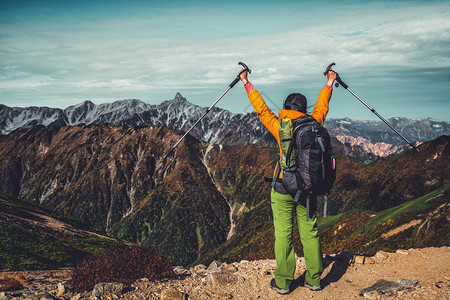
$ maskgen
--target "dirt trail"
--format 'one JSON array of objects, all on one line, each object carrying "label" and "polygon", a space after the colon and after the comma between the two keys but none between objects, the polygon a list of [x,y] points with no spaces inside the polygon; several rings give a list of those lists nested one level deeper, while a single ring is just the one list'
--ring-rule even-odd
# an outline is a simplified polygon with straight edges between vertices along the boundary
[{"label": "dirt trail", "polygon": [[[179,278],[153,282],[143,279],[137,281],[120,295],[111,295],[105,296],[101,299],[287,299],[377,299],[450,299],[450,248],[446,247],[417,249],[399,250],[395,253],[378,252],[376,256],[367,258],[344,253],[323,259],[326,267],[322,279],[323,290],[315,292],[293,283],[291,294],[283,296],[268,288],[275,266],[275,260],[246,261],[230,264],[213,264],[208,268],[197,266],[189,270],[178,268]],[[9,276],[23,275],[28,280],[24,284],[25,288],[19,291],[4,293],[8,300],[19,299],[30,299],[29,295],[43,294],[47,293],[55,297],[58,292],[58,285],[65,285],[71,274],[70,269],[53,271],[0,272],[0,279]],[[395,281],[399,279],[414,279],[418,281],[417,285],[408,289],[387,294],[373,293],[360,296],[360,291],[373,285],[380,279]],[[91,299],[92,291],[81,294],[74,294],[67,290],[55,299]],[[305,270],[304,258],[298,258],[296,277],[301,276]]]}]

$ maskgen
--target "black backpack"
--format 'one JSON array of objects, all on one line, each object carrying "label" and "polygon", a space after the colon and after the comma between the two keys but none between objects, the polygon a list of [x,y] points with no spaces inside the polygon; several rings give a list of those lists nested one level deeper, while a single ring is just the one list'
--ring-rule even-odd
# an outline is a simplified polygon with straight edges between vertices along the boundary
[{"label": "black backpack", "polygon": [[280,119],[279,132],[280,136],[281,154],[273,182],[273,186],[278,177],[280,169],[283,173],[282,181],[281,183],[286,192],[293,197],[296,203],[300,197],[306,197],[307,220],[309,220],[309,199],[314,196],[324,195],[324,217],[326,217],[327,205],[327,194],[329,194],[336,178],[336,163],[331,146],[330,136],[327,130],[317,121],[311,116],[292,120],[288,118]]}]

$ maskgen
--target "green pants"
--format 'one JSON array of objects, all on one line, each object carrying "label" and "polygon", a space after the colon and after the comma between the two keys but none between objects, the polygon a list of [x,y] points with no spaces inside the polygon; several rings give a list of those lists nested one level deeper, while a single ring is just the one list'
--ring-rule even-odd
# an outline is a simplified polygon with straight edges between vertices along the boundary
[{"label": "green pants", "polygon": [[294,277],[296,265],[296,261],[293,244],[293,231],[294,215],[297,219],[297,221],[307,269],[305,280],[311,285],[320,285],[320,277],[323,271],[321,246],[319,240],[316,215],[310,216],[308,223],[306,220],[306,208],[299,204],[295,203],[291,196],[278,193],[272,189],[271,196],[271,205],[273,213],[273,219],[275,231],[275,255],[277,267],[274,273],[277,286],[284,289],[289,289],[290,284]]}]

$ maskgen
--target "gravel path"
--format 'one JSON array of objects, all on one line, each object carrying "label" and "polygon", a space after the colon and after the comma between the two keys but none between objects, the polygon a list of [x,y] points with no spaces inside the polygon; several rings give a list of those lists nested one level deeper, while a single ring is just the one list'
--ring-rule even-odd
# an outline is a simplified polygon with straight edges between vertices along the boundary
[{"label": "gravel path", "polygon": [[[291,285],[292,292],[286,296],[279,295],[268,287],[275,268],[275,260],[246,261],[230,264],[214,262],[208,267],[200,265],[188,270],[181,267],[176,267],[177,278],[154,282],[142,278],[122,291],[107,295],[106,287],[94,289],[97,298],[92,297],[93,291],[80,294],[74,294],[68,291],[66,282],[70,277],[71,269],[48,271],[8,272],[0,272],[0,279],[10,276],[22,276],[24,283],[24,289],[13,292],[0,293],[0,300],[9,299],[113,299],[328,299],[450,299],[450,247],[399,250],[395,253],[379,252],[374,257],[366,257],[342,253],[338,255],[324,257],[326,269],[322,277],[322,291],[314,292],[299,285],[297,281]],[[391,292],[372,292],[360,295],[360,291],[372,286],[382,279],[387,286],[400,279],[410,279],[413,284],[408,288]],[[305,269],[304,258],[298,258],[296,277],[300,279]]]}]

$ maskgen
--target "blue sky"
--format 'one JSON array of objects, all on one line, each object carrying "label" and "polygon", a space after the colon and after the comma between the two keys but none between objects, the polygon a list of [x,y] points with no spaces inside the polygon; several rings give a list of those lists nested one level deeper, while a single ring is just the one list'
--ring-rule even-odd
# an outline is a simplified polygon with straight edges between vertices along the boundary
[{"label": "blue sky", "polygon": [[[450,122],[450,3],[446,1],[157,1],[24,1],[0,1],[0,103],[10,106],[45,106],[62,108],[88,100],[98,104],[117,100],[135,98],[154,105],[172,98],[179,92],[190,102],[207,107],[215,101],[235,77],[240,68],[237,63],[242,60],[253,70],[250,79],[273,110],[278,110],[283,100],[290,92],[302,92],[312,105],[325,82],[323,71],[329,63],[336,62],[336,69],[348,86],[385,118],[400,116],[411,118],[430,117]],[[343,88],[339,87],[333,91],[329,118],[378,119]],[[219,102],[218,106],[236,112],[246,113],[252,111],[242,85],[238,84]]]}]

